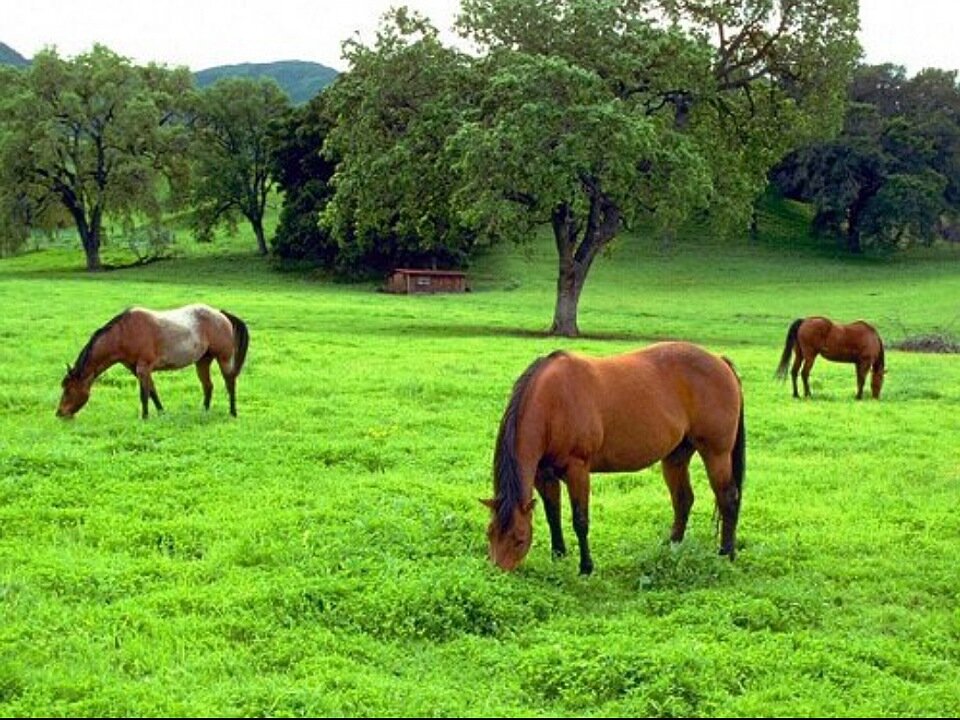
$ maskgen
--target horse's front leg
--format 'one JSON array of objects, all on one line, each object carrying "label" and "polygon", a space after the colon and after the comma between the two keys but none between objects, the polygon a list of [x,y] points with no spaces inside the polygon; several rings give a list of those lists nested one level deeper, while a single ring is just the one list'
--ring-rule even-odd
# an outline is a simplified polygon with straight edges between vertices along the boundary
[{"label": "horse's front leg", "polygon": [[565,468],[565,477],[568,487],[573,519],[573,526],[578,539],[580,554],[580,574],[587,575],[591,574],[593,570],[593,563],[588,542],[589,520],[589,504],[590,486],[589,469],[584,462],[575,459]]},{"label": "horse's front leg", "polygon": [[535,480],[535,486],[542,501],[551,536],[551,545],[553,557],[557,558],[565,556],[566,550],[562,532],[560,504],[560,482],[550,468],[539,468]]},{"label": "horse's front leg", "polygon": [[162,412],[163,408],[155,388],[152,378],[150,365],[145,363],[138,363],[135,370],[135,373],[138,379],[140,388],[140,397],[142,409],[142,419],[148,419],[148,401],[152,400],[158,412]]}]

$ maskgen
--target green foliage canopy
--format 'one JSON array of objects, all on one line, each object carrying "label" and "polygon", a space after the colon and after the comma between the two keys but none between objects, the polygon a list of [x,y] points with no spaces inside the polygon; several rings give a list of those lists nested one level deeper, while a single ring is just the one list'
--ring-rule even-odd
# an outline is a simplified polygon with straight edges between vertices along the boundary
[{"label": "green foliage canopy", "polygon": [[925,70],[909,80],[901,66],[883,65],[859,67],[849,87],[850,100],[841,134],[832,142],[811,144],[794,150],[774,170],[772,178],[785,195],[814,204],[816,229],[845,239],[846,248],[855,254],[871,248],[889,251],[932,242],[943,235],[956,234],[960,221],[960,92],[956,71]]},{"label": "green foliage canopy", "polygon": [[464,263],[473,239],[456,215],[450,198],[454,183],[445,141],[455,133],[470,105],[475,78],[470,57],[441,44],[436,30],[424,17],[401,8],[387,15],[373,49],[351,41],[345,47],[352,68],[325,92],[335,123],[326,141],[324,152],[339,162],[333,180],[335,194],[322,215],[322,223],[339,242],[342,266],[385,268],[399,264],[457,266]]},{"label": "green foliage canopy", "polygon": [[332,194],[331,180],[337,164],[322,154],[323,144],[333,125],[326,103],[327,94],[322,92],[305,105],[296,108],[286,120],[275,125],[271,145],[271,173],[283,195],[283,202],[276,234],[272,241],[274,251],[283,259],[311,261],[325,267],[332,267],[337,257],[338,245],[319,224],[319,216]]},{"label": "green foliage canopy", "polygon": [[856,3],[842,0],[773,3],[763,0],[743,2],[564,0],[464,0],[458,28],[486,52],[476,66],[486,82],[478,111],[456,136],[462,187],[456,196],[467,218],[482,233],[528,238],[532,224],[551,220],[560,259],[553,333],[576,336],[578,299],[593,260],[623,226],[646,218],[662,228],[672,228],[693,212],[709,210],[719,229],[743,226],[764,183],[766,171],[796,140],[831,130],[831,119],[839,120],[846,74],[858,52]]},{"label": "green foliage canopy", "polygon": [[106,216],[126,222],[143,213],[155,219],[161,213],[163,200],[177,197],[164,189],[181,187],[186,168],[186,141],[181,111],[192,81],[186,69],[171,70],[157,65],[137,66],[98,44],[90,52],[63,60],[54,49],[38,53],[29,67],[16,72],[5,71],[0,80],[0,207],[8,225],[26,230],[30,224],[40,225],[66,213],[75,225],[85,251],[88,271],[101,269],[100,252]]},{"label": "green foliage canopy", "polygon": [[232,227],[241,215],[253,228],[259,252],[265,255],[268,251],[263,223],[266,204],[274,182],[270,174],[271,157],[270,148],[271,127],[285,119],[290,111],[289,101],[273,79],[225,78],[197,94],[194,112],[194,151],[196,176],[193,188],[194,216],[199,239],[209,240],[216,226],[224,221]]}]

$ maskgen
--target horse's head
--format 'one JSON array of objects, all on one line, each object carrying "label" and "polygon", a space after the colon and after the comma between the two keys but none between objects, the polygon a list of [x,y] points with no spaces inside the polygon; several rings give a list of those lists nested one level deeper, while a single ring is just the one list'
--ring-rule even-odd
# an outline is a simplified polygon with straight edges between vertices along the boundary
[{"label": "horse's head", "polygon": [[489,545],[489,558],[503,570],[512,571],[523,559],[529,551],[532,541],[532,513],[535,501],[531,500],[526,503],[518,503],[511,509],[507,518],[501,519],[501,501],[497,499],[480,501],[491,509],[493,515],[487,530]]},{"label": "horse's head", "polygon": [[879,399],[885,376],[885,354],[883,346],[881,341],[879,353],[872,366],[871,379],[871,391],[874,399]]},{"label": "horse's head", "polygon": [[75,370],[68,365],[66,374],[63,379],[61,384],[63,391],[56,413],[58,417],[69,419],[85,405],[89,399],[92,382],[83,379]]}]

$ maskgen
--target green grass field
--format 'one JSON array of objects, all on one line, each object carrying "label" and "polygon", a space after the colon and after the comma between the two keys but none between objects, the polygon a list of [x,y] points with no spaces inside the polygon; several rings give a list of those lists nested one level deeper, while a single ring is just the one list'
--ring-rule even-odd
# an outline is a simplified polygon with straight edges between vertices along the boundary
[{"label": "green grass field", "polygon": [[[298,274],[275,273],[244,244],[189,248],[176,260],[89,277],[78,251],[57,249],[0,261],[0,712],[4,716],[367,716],[955,716],[960,714],[960,356],[887,352],[888,373],[883,400],[856,403],[853,367],[817,361],[812,377],[813,401],[797,401],[772,377],[790,321],[810,313],[871,320],[889,345],[913,333],[960,330],[960,251],[948,248],[889,259],[839,259],[801,237],[799,219],[784,207],[764,216],[762,240],[722,243],[700,232],[666,246],[654,239],[627,238],[594,268],[580,305],[581,340],[543,337],[552,313],[554,258],[547,238],[525,253],[504,247],[479,258],[470,273],[474,292],[458,296],[398,297]],[[579,578],[575,556],[551,561],[546,523],[538,507],[533,549],[516,573],[503,574],[487,562],[485,532],[494,439],[513,381],[534,358],[560,346],[600,356],[642,346],[662,338],[685,338],[732,357],[741,372],[746,397],[748,468],[735,564],[716,556],[712,497],[698,458],[692,463],[697,498],[685,543],[674,549],[666,541],[673,512],[659,469],[594,477],[591,533],[596,573]],[[119,367],[100,378],[88,406],[70,423],[54,418],[60,379],[92,331],[127,305],[169,306],[207,301],[245,318],[253,336],[247,365],[238,382],[238,420],[229,418],[219,376],[210,413],[202,412],[200,386],[192,369],[155,376],[167,413],[140,422],[136,380]],[[565,504],[567,546],[576,547]]]}]

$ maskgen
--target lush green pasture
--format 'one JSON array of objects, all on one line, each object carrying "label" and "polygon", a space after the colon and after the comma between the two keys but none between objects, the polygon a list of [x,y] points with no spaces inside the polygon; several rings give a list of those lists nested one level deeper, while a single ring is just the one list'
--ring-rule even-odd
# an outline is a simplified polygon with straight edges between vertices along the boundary
[{"label": "lush green pasture", "polygon": [[[873,320],[889,344],[910,333],[960,329],[960,253],[947,250],[903,259],[842,261],[790,237],[797,227],[782,213],[766,218],[761,242],[624,240],[611,257],[600,260],[581,300],[581,340],[544,338],[552,310],[553,259],[547,238],[527,254],[490,253],[472,269],[474,292],[460,296],[396,297],[300,275],[274,273],[248,252],[191,251],[182,259],[92,277],[80,271],[80,253],[56,249],[0,262],[0,715],[323,715],[872,716],[960,714],[960,357],[889,353],[884,400],[855,403],[853,368],[818,361],[812,376],[813,401],[797,401],[772,377],[790,320],[814,313]],[[591,533],[596,572],[579,578],[576,557],[551,561],[546,523],[538,510],[533,551],[515,574],[500,573],[485,560],[486,511],[476,500],[490,494],[493,441],[514,378],[537,356],[558,347],[606,355],[663,338],[688,338],[733,358],[743,377],[747,407],[748,467],[737,561],[717,558],[710,493],[699,460],[693,464],[697,501],[683,546],[665,543],[673,512],[659,470],[594,477]],[[250,357],[238,384],[239,419],[229,418],[219,377],[211,412],[201,411],[201,390],[192,370],[156,376],[166,414],[141,422],[135,379],[115,368],[96,385],[89,405],[70,423],[54,418],[60,377],[93,330],[128,304],[168,307],[197,300],[225,308],[247,320],[252,333]],[[565,512],[568,546],[576,543]]]}]

